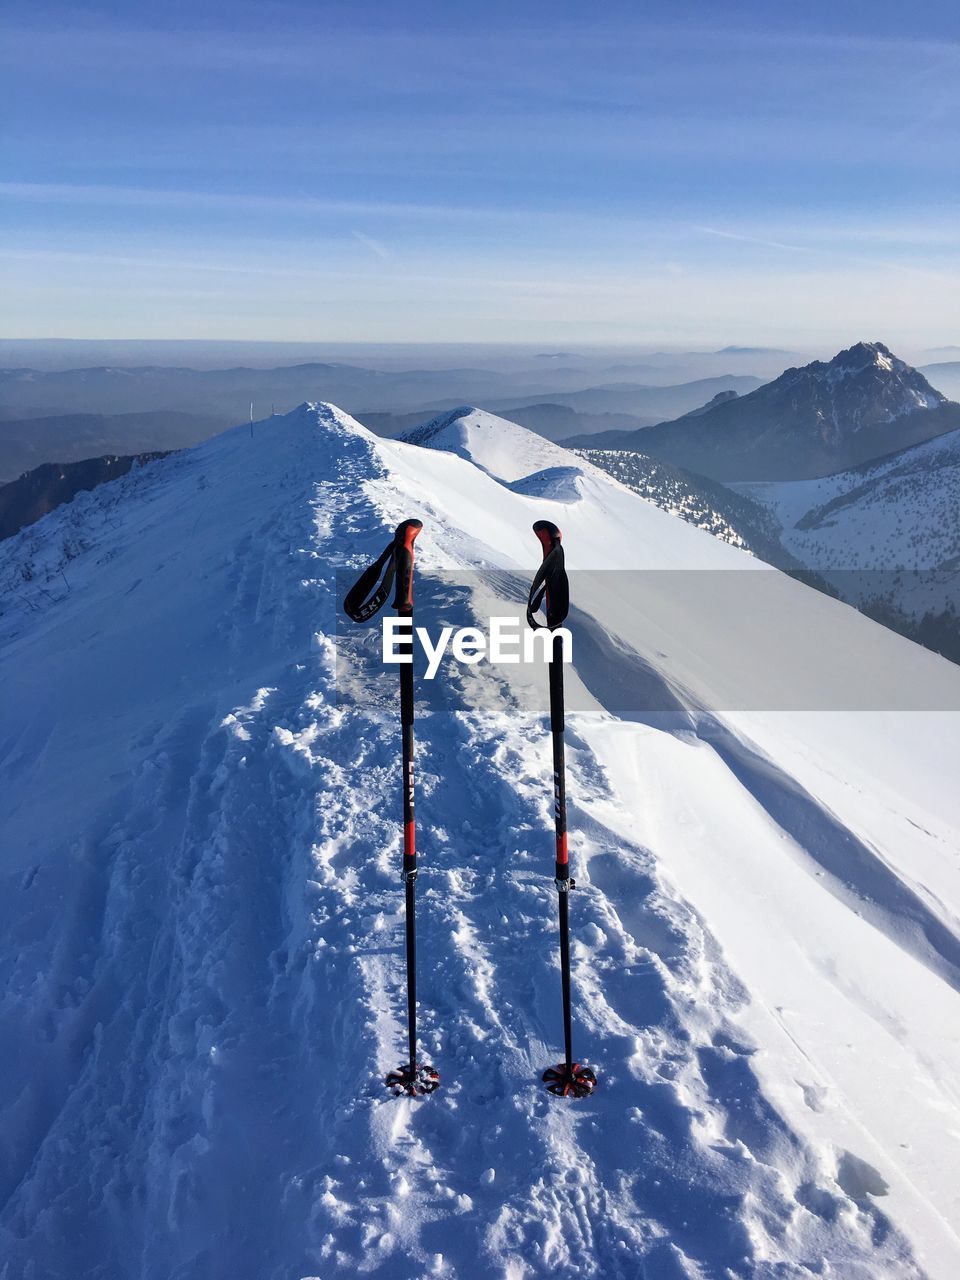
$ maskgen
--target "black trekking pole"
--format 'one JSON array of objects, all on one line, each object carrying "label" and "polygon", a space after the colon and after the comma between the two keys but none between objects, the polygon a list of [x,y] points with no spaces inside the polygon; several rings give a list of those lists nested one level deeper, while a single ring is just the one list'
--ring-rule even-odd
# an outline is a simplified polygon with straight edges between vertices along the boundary
[{"label": "black trekking pole", "polygon": [[397,652],[400,657],[400,689],[402,756],[403,830],[403,862],[402,877],[405,887],[405,922],[408,1032],[408,1061],[387,1075],[385,1083],[396,1094],[421,1095],[433,1092],[440,1083],[439,1073],[431,1066],[417,1061],[415,888],[417,875],[414,802],[413,595],[414,542],[422,527],[420,520],[409,519],[398,525],[393,539],[375,563],[367,568],[344,599],[344,611],[356,622],[363,623],[372,619],[384,605],[395,576],[396,590],[392,606],[400,618],[409,620],[397,644]]},{"label": "black trekking pole", "polygon": [[[562,636],[552,634],[549,667],[550,716],[553,752],[556,851],[555,882],[558,893],[558,905],[565,1059],[563,1063],[547,1069],[542,1078],[551,1093],[560,1096],[584,1097],[591,1094],[597,1082],[594,1071],[573,1060],[570,980],[569,895],[576,882],[570,877],[566,820],[563,668]],[[527,621],[535,629],[545,629],[535,615],[542,604],[546,615],[546,628],[552,633],[565,621],[569,607],[569,588],[559,527],[549,521],[537,521],[532,527],[543,548],[543,560],[532,583],[528,600]]]}]

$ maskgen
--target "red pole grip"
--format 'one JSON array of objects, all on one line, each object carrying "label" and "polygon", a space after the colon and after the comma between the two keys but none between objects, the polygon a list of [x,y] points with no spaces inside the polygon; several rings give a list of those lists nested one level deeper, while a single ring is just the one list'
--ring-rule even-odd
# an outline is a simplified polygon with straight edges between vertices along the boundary
[{"label": "red pole grip", "polygon": [[543,550],[543,557],[545,560],[548,555],[562,540],[561,530],[552,522],[540,520],[534,523],[533,530],[540,542]]},{"label": "red pole grip", "polygon": [[393,605],[401,615],[410,615],[413,610],[414,541],[423,527],[421,520],[409,519],[398,525],[395,536],[397,566],[396,581],[396,593]]}]

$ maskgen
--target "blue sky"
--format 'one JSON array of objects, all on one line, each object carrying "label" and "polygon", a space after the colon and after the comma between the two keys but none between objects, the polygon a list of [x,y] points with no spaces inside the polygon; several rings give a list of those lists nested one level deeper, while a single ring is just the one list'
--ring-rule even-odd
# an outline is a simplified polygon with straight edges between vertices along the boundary
[{"label": "blue sky", "polygon": [[960,341],[960,18],[955,5],[719,3],[483,4],[167,3],[20,4],[6,5],[0,55],[0,336],[198,337],[330,340],[494,340],[680,344],[709,342],[826,343],[876,335],[906,346]]}]

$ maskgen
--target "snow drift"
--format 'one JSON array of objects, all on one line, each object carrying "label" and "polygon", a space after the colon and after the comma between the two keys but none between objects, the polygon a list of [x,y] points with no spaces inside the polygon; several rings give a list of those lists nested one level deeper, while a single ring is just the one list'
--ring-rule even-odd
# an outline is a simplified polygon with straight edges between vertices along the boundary
[{"label": "snow drift", "polygon": [[[957,1027],[960,981],[957,760],[960,670],[654,507],[601,472],[514,425],[471,412],[416,443],[379,440],[330,405],[305,405],[290,415],[239,428],[77,499],[0,547],[0,813],[3,822],[0,912],[0,1274],[6,1278],[459,1277],[955,1276],[959,1266]],[[539,553],[529,525],[544,515],[563,528],[568,561],[575,577],[573,712],[568,720],[576,1040],[602,1077],[588,1103],[558,1104],[537,1083],[560,1044],[547,735],[528,693],[495,673],[479,687],[453,666],[418,726],[422,1040],[444,1083],[426,1102],[386,1099],[379,1081],[402,1045],[403,995],[395,681],[386,678],[363,703],[337,697],[337,572],[361,568],[402,516],[423,518],[419,571],[470,570],[492,590],[529,578]],[[780,661],[843,707],[892,671],[909,696],[901,710],[765,710],[739,696],[759,655],[778,647]],[[770,617],[738,616],[722,592],[670,593],[662,570],[697,571],[701,583],[763,576]],[[643,598],[624,597],[623,573],[648,572]],[[626,715],[623,690],[643,690]]]}]

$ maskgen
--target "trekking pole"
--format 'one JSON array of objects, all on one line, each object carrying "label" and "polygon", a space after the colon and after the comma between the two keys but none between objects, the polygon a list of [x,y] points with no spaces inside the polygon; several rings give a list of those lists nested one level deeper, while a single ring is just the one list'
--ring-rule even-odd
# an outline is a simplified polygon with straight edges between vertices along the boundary
[{"label": "trekking pole", "polygon": [[532,527],[543,548],[543,560],[530,588],[527,612],[528,624],[535,629],[545,629],[535,615],[542,604],[546,615],[546,628],[551,632],[549,672],[550,717],[553,753],[556,852],[555,883],[557,889],[565,1059],[563,1063],[547,1069],[542,1078],[550,1092],[558,1096],[584,1097],[590,1095],[597,1082],[594,1071],[573,1059],[570,979],[569,894],[576,886],[569,874],[568,843],[566,821],[563,668],[563,638],[555,633],[567,617],[569,606],[569,588],[559,527],[548,521],[537,521]]},{"label": "trekking pole", "polygon": [[414,542],[422,527],[420,520],[408,519],[398,525],[393,538],[376,562],[367,568],[344,599],[344,611],[357,623],[369,622],[385,604],[391,585],[396,577],[396,590],[392,606],[400,618],[409,620],[396,646],[400,659],[400,695],[402,755],[403,835],[403,860],[402,877],[405,888],[405,917],[408,1047],[408,1061],[387,1075],[385,1083],[396,1094],[421,1095],[433,1092],[440,1083],[439,1073],[431,1066],[417,1061],[416,986],[416,946],[415,891],[417,872],[414,802],[413,598]]}]

